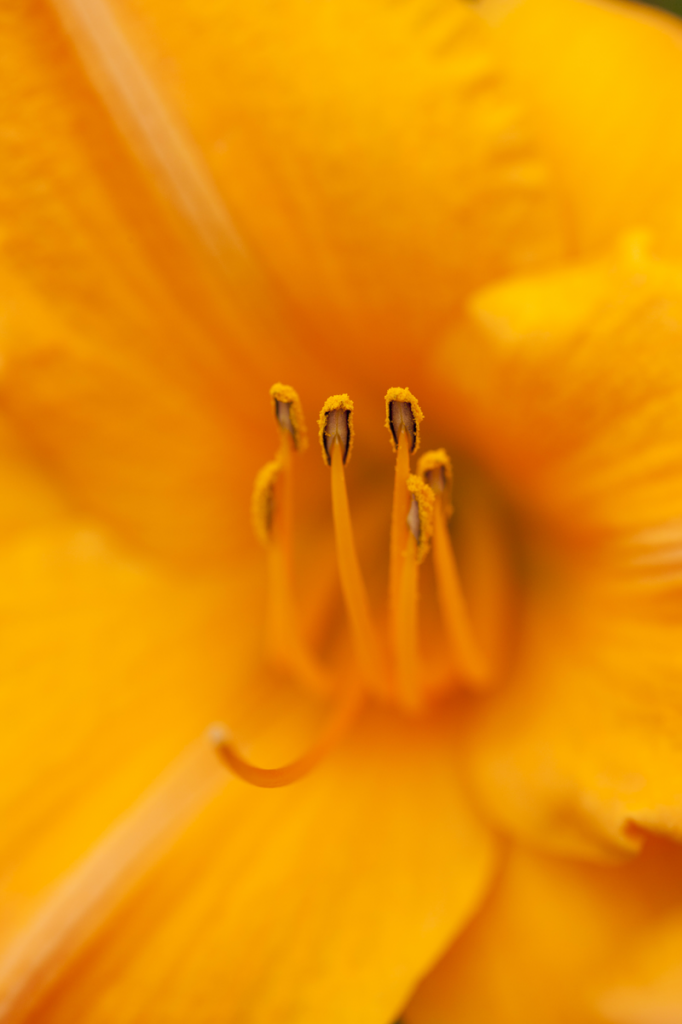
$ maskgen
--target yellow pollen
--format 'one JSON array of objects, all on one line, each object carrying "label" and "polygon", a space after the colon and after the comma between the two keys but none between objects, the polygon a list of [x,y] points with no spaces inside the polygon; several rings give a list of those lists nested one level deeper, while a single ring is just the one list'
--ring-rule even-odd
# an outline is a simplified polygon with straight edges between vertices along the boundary
[{"label": "yellow pollen", "polygon": [[354,437],[353,418],[354,404],[347,394],[331,396],[324,404],[318,419],[319,436],[323,457],[328,466],[332,465],[332,449],[336,443],[340,447],[344,464],[348,463],[352,450]]},{"label": "yellow pollen", "polygon": [[270,395],[272,399],[275,417],[281,430],[289,434],[291,438],[295,451],[304,451],[307,447],[307,434],[301,402],[295,389],[281,383],[275,383],[270,389]]}]

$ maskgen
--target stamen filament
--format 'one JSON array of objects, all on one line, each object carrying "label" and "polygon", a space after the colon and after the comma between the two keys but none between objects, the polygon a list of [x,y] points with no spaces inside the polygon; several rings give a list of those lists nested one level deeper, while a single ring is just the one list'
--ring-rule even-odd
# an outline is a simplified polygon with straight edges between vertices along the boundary
[{"label": "stamen filament", "polygon": [[338,567],[342,591],[350,624],[356,656],[362,676],[369,688],[376,692],[383,692],[384,674],[374,628],[371,619],[367,594],[357,554],[348,501],[344,469],[344,453],[340,443],[334,442],[331,452],[331,477],[332,507]]},{"label": "stamen filament", "polygon": [[217,754],[233,773],[247,783],[260,788],[281,788],[296,782],[309,774],[330,751],[336,746],[356,717],[362,705],[364,699],[361,687],[356,684],[349,688],[345,696],[338,705],[320,734],[304,755],[285,765],[277,768],[264,768],[251,764],[238,753],[229,736],[222,726],[213,727],[212,737]]},{"label": "stamen filament", "polygon": [[268,592],[266,630],[266,644],[270,662],[294,675],[304,686],[317,693],[328,693],[331,688],[329,679],[304,642],[298,619],[293,582],[294,454],[306,446],[305,424],[297,393],[288,386],[276,383],[270,390],[280,435],[278,456],[259,473],[254,490],[253,515],[256,533],[267,548],[268,564]]},{"label": "stamen filament", "polygon": [[418,576],[417,541],[410,532],[403,555],[392,619],[393,647],[395,666],[395,678],[394,682],[395,696],[403,710],[416,711],[420,706],[418,636]]},{"label": "stamen filament", "polygon": [[401,430],[398,438],[393,491],[390,542],[389,585],[389,608],[394,608],[397,603],[401,577],[403,556],[408,538],[407,518],[409,511],[411,498],[407,488],[407,482],[410,470],[410,438],[405,430]]},{"label": "stamen filament", "polygon": [[475,636],[461,585],[459,573],[448,529],[443,497],[440,493],[436,498],[434,513],[434,528],[432,549],[439,603],[455,672],[461,681],[477,687],[485,686],[488,680],[489,670]]}]

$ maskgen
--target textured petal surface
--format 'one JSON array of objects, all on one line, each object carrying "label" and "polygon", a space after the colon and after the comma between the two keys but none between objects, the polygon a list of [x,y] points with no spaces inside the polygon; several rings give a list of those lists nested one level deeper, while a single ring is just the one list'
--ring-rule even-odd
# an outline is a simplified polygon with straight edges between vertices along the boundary
[{"label": "textured petal surface", "polygon": [[499,50],[507,69],[533,114],[543,149],[564,189],[573,245],[582,251],[605,243],[625,227],[652,222],[660,203],[678,194],[682,173],[682,27],[677,19],[644,5],[595,0],[484,0],[479,9],[495,26]]},{"label": "textured petal surface", "polygon": [[328,3],[311,9],[307,2],[222,4],[218,18],[216,5],[181,2],[169,7],[146,0],[119,0],[120,15],[161,84],[192,129],[245,237],[284,287],[334,362],[345,362],[349,350],[365,354],[370,341],[375,362],[390,352],[393,366],[416,341],[427,339],[443,324],[470,285],[513,266],[535,264],[558,255],[561,243],[545,173],[526,129],[497,72],[485,28],[467,4],[427,0]]},{"label": "textured petal surface", "polygon": [[682,494],[680,479],[682,299],[680,267],[654,260],[633,236],[615,257],[549,274],[502,283],[476,295],[472,303],[472,334],[462,331],[445,344],[438,363],[438,378],[460,411],[467,445],[477,446],[502,480],[528,526],[518,536],[519,631],[515,665],[505,686],[472,711],[472,762],[480,793],[506,828],[519,831],[530,841],[567,853],[598,857],[635,844],[627,822],[636,821],[677,836],[682,825],[680,740],[682,725],[679,607]]},{"label": "textured petal surface", "polygon": [[38,1014],[40,1021],[173,1021],[273,1022],[384,1022],[397,1016],[409,993],[476,908],[487,887],[494,861],[491,841],[461,796],[454,761],[451,724],[443,720],[415,725],[373,715],[308,779],[284,791],[257,791],[234,781],[143,888]]},{"label": "textured petal surface", "polygon": [[542,275],[514,278],[478,292],[469,303],[469,326],[453,333],[434,358],[434,380],[442,385],[437,410],[442,414],[455,403],[458,413],[453,426],[462,433],[462,443],[479,451],[518,501],[536,517],[545,515],[557,530],[574,535],[611,536],[666,523],[682,516],[682,482],[679,472],[682,425],[679,395],[682,389],[682,264],[664,261],[649,252],[647,235],[625,235],[614,252],[592,263],[581,263]]},{"label": "textured petal surface", "polygon": [[633,863],[613,869],[594,867],[536,856],[514,849],[501,880],[479,916],[418,991],[406,1015],[407,1024],[555,1024],[595,1024],[599,1021],[668,1024],[679,1018],[659,1016],[600,1016],[598,1002],[604,976],[622,964],[624,952],[674,907],[682,906],[682,853],[671,845],[651,842]]},{"label": "textured petal surface", "polygon": [[[0,747],[0,858],[3,917],[0,930],[10,927],[15,916],[96,840],[114,815],[120,814],[167,762],[215,718],[247,722],[264,691],[255,684],[252,671],[260,638],[256,606],[261,585],[257,573],[233,573],[228,587],[221,579],[174,574],[140,562],[89,523],[64,522],[14,536],[0,551],[0,601],[2,625],[0,699],[3,735]],[[277,697],[270,695],[273,715],[277,713]]]},{"label": "textured petal surface", "polygon": [[[243,534],[245,501],[233,500],[268,454],[257,397],[277,377],[293,380],[316,409],[330,391],[384,377],[387,353],[394,372],[445,322],[470,285],[511,267],[540,264],[562,247],[544,170],[490,57],[485,28],[464,3],[328,4],[314,10],[293,0],[285,5],[114,4],[119,24],[97,14],[107,5],[58,0],[68,31],[45,5],[24,0],[3,11],[2,157],[0,280],[6,404],[40,456],[79,503],[133,540],[166,555],[203,560],[228,557]],[[149,89],[194,162],[196,181],[182,179],[176,151],[159,136],[144,90]],[[199,215],[190,224],[184,214],[204,188],[213,198],[214,217],[237,221],[237,243]],[[117,115],[126,88],[129,112],[139,109],[137,134]],[[105,64],[120,88],[101,88]],[[156,152],[158,175],[139,152]],[[95,25],[90,34],[78,31],[79,19]],[[174,198],[164,187],[180,175]],[[348,372],[349,350],[361,355]]]},{"label": "textured petal surface", "polygon": [[538,606],[528,615],[516,668],[505,687],[475,713],[472,726],[471,765],[479,796],[504,828],[523,837],[530,843],[565,854],[606,860],[638,846],[639,840],[631,825],[640,824],[678,839],[682,836],[682,803],[680,737],[682,730],[682,665],[678,617],[679,596],[667,608],[613,606],[600,588],[595,592],[563,582],[538,592]]}]

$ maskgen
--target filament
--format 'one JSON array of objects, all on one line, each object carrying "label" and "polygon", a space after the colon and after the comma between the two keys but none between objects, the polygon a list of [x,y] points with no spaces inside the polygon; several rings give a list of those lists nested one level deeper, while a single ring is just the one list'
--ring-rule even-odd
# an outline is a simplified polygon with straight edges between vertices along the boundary
[{"label": "filament", "polygon": [[343,449],[340,443],[334,443],[331,452],[331,481],[333,517],[338,567],[342,591],[349,620],[356,656],[361,673],[368,687],[376,692],[382,692],[384,674],[373,625],[371,620],[366,590],[357,555],[348,501],[344,469]]},{"label": "filament", "polygon": [[328,693],[332,687],[327,674],[311,653],[303,639],[297,614],[293,580],[294,470],[294,453],[306,447],[305,427],[298,397],[295,391],[286,385],[276,384],[271,390],[275,415],[279,427],[280,443],[277,458],[266,466],[257,477],[254,493],[254,528],[267,547],[268,583],[267,624],[267,648],[270,661],[291,673],[301,683],[315,693]]},{"label": "filament", "polygon": [[476,639],[462,590],[458,569],[448,530],[442,495],[437,495],[434,512],[433,555],[438,597],[455,673],[460,680],[474,686],[485,686],[489,672]]},{"label": "filament", "polygon": [[420,677],[418,647],[418,576],[417,541],[410,532],[403,554],[400,573],[392,617],[392,644],[394,656],[394,695],[402,708],[409,711],[416,711],[421,704],[419,683]]},{"label": "filament", "polygon": [[389,586],[389,608],[395,607],[398,597],[403,556],[408,536],[407,518],[410,507],[410,497],[407,487],[410,465],[410,440],[406,430],[401,430],[398,437],[393,492],[390,541]]}]

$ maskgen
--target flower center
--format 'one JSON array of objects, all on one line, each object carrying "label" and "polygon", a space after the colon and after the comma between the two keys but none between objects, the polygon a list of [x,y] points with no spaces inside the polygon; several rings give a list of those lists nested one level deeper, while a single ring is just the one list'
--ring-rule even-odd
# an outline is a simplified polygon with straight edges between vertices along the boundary
[{"label": "flower center", "polygon": [[[493,666],[477,634],[465,597],[448,525],[451,512],[452,466],[444,448],[424,453],[414,474],[409,462],[418,449],[423,414],[415,397],[407,388],[390,388],[386,395],[386,423],[395,455],[395,466],[389,548],[389,574],[386,610],[381,629],[372,612],[357,551],[345,475],[354,445],[353,403],[347,394],[331,396],[322,408],[317,424],[323,459],[330,469],[332,517],[337,568],[351,641],[352,663],[339,674],[331,670],[306,643],[295,608],[293,557],[294,458],[308,445],[299,395],[290,387],[278,383],[270,390],[281,442],[276,457],[257,474],[252,503],[253,526],[265,549],[268,562],[267,643],[268,660],[314,693],[335,693],[337,702],[315,743],[297,760],[277,769],[255,767],[243,758],[222,726],[213,733],[217,752],[236,774],[255,785],[271,787],[286,785],[306,775],[341,737],[366,699],[374,700],[411,715],[423,713],[445,694],[461,687],[481,690],[492,682]],[[419,595],[421,566],[431,551],[443,649],[447,658],[436,668],[424,659],[420,645]]]}]

